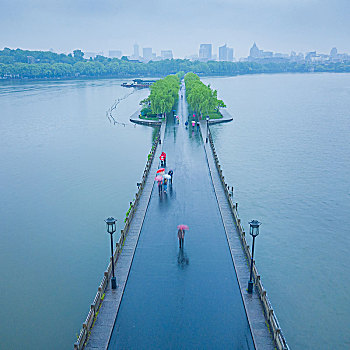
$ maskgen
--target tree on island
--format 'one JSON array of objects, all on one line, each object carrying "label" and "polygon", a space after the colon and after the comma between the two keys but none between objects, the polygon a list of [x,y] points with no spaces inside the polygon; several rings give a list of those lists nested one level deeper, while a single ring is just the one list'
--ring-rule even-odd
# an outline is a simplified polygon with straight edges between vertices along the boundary
[{"label": "tree on island", "polygon": [[178,93],[180,84],[180,80],[179,76],[175,75],[170,75],[162,79],[161,79],[152,84],[150,88],[151,91],[149,96],[140,103],[144,106],[141,112],[142,115],[159,115],[163,116],[167,113],[171,112],[178,99]]},{"label": "tree on island", "polygon": [[226,107],[223,101],[217,98],[217,90],[212,90],[209,84],[207,87],[204,83],[202,83],[197,75],[193,73],[188,73],[185,75],[186,93],[187,100],[192,110],[199,116],[203,117],[203,114],[212,118],[217,118],[221,117],[219,110],[221,108]]}]

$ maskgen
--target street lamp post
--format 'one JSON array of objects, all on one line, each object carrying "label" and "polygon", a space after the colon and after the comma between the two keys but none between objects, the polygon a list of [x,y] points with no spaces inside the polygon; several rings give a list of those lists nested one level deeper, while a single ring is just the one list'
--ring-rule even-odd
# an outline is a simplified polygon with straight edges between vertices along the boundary
[{"label": "street lamp post", "polygon": [[208,142],[209,132],[209,116],[206,117],[207,130],[206,143]]},{"label": "street lamp post", "polygon": [[116,219],[112,218],[114,217],[110,217],[105,220],[105,221],[107,225],[107,232],[110,233],[111,241],[111,252],[112,268],[112,272],[111,285],[112,289],[116,289],[116,279],[114,271],[114,266],[113,247],[113,234],[116,230]]},{"label": "street lamp post", "polygon": [[254,249],[255,237],[259,235],[259,227],[261,224],[260,222],[256,220],[251,220],[253,221],[249,222],[250,226],[250,234],[253,238],[252,249],[251,263],[250,270],[250,278],[248,284],[248,293],[252,293],[253,289],[253,281],[252,281],[254,258]]}]

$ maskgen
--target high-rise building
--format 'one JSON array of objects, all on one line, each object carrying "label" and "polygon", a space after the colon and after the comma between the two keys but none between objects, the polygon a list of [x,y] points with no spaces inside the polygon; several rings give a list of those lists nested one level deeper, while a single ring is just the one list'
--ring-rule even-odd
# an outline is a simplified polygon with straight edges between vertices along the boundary
[{"label": "high-rise building", "polygon": [[203,61],[207,61],[212,59],[212,44],[200,44],[199,53],[199,59]]},{"label": "high-rise building", "polygon": [[110,50],[109,53],[109,57],[112,58],[121,58],[122,56],[122,51],[120,50]]},{"label": "high-rise building", "polygon": [[139,45],[135,43],[133,46],[133,48],[134,52],[133,50],[133,56],[134,58],[138,58],[139,56]]},{"label": "high-rise building", "polygon": [[223,46],[219,47],[219,61],[227,61],[227,46],[226,44]]},{"label": "high-rise building", "polygon": [[168,59],[173,59],[173,55],[172,50],[162,50],[161,53],[161,57],[163,60]]},{"label": "high-rise building", "polygon": [[261,53],[261,50],[259,50],[255,42],[254,43],[250,50],[250,54],[249,57],[254,58],[259,58]]},{"label": "high-rise building", "polygon": [[143,48],[143,58],[145,61],[149,61],[152,60],[152,48]]},{"label": "high-rise building", "polygon": [[226,44],[223,46],[219,47],[219,61],[233,61],[233,48],[229,48]]},{"label": "high-rise building", "polygon": [[338,54],[337,48],[335,47],[333,47],[330,52],[330,57],[332,58],[336,58]]}]

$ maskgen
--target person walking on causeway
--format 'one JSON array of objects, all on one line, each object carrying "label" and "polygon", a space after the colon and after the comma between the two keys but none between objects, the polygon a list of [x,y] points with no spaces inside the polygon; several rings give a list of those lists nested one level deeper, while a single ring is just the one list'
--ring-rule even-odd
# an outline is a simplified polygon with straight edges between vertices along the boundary
[{"label": "person walking on causeway", "polygon": [[158,187],[159,195],[161,195],[162,191],[162,181],[158,181]]},{"label": "person walking on causeway", "polygon": [[160,156],[159,159],[160,157],[161,162],[161,166],[166,166],[166,153],[163,151]]},{"label": "person walking on causeway", "polygon": [[170,179],[170,183],[172,186],[173,178],[173,170],[169,170],[168,172],[168,176],[169,174],[171,178]]},{"label": "person walking on causeway", "polygon": [[179,228],[178,231],[179,247],[181,249],[183,248],[184,242],[184,237],[185,231],[181,228]]}]

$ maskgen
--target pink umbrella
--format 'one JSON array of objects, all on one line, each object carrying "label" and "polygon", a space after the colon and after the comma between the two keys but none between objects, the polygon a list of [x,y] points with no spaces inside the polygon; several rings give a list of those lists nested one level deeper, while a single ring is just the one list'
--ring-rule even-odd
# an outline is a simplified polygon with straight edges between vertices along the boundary
[{"label": "pink umbrella", "polygon": [[159,175],[158,175],[154,178],[156,179],[154,180],[159,182],[163,180],[163,177]]},{"label": "pink umbrella", "polygon": [[185,230],[189,230],[189,227],[188,226],[184,224],[181,224],[177,226],[178,229]]}]

